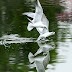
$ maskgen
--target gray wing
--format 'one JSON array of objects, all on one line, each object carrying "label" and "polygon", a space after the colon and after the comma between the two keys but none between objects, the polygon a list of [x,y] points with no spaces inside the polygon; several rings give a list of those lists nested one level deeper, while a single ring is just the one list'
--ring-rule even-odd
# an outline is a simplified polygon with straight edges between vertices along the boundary
[{"label": "gray wing", "polygon": [[49,24],[49,22],[44,13],[42,16],[42,19],[41,20],[48,30]]},{"label": "gray wing", "polygon": [[29,12],[24,12],[26,13],[22,13],[22,15],[27,15],[29,17],[34,18],[35,13]]},{"label": "gray wing", "polygon": [[43,10],[41,5],[39,1],[40,0],[37,0],[36,3],[36,11],[34,12],[38,12],[43,13]]},{"label": "gray wing", "polygon": [[36,2],[35,15],[33,21],[34,23],[40,21],[41,21],[42,16],[43,14],[43,10],[39,1],[39,0],[36,1]]},{"label": "gray wing", "polygon": [[48,30],[49,22],[44,14],[43,14],[41,19],[42,23],[47,27],[45,28],[36,28],[37,30],[40,34],[43,34],[50,31]]},{"label": "gray wing", "polygon": [[33,19],[34,22],[41,21],[42,21],[43,24],[46,25],[46,28],[42,28],[40,27],[41,28],[36,28],[37,30],[40,34],[45,34],[43,33],[48,32],[49,21],[47,19],[43,12],[43,10],[39,1],[40,0],[37,0],[36,4],[36,8],[34,20]]},{"label": "gray wing", "polygon": [[43,64],[42,61],[35,60],[35,63],[37,72],[45,72],[45,69]]}]

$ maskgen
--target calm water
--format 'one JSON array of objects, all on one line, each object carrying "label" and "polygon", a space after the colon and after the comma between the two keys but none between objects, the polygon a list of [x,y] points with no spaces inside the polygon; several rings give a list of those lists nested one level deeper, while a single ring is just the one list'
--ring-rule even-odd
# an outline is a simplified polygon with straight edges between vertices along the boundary
[{"label": "calm water", "polygon": [[49,30],[52,31],[56,32],[55,35],[51,36],[48,39],[47,37],[47,41],[44,41],[36,42],[37,37],[38,39],[39,34],[35,29],[30,32],[28,32],[27,28],[27,24],[28,22],[27,17],[22,15],[23,12],[34,12],[35,8],[35,1],[33,0],[0,0],[0,72],[71,72],[72,70],[72,17],[72,0],[61,0],[57,1],[40,0],[42,6],[44,10],[44,12],[46,16],[49,20],[50,24],[49,25]]}]

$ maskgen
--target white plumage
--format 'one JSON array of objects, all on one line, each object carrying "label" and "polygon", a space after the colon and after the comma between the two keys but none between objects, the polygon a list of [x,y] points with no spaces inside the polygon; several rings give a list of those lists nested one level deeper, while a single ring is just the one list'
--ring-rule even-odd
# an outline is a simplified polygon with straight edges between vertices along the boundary
[{"label": "white plumage", "polygon": [[49,22],[44,13],[43,14],[43,10],[39,1],[40,0],[36,0],[36,2],[35,13],[29,12],[23,13],[23,15],[27,15],[29,17],[33,18],[33,20],[27,19],[31,22],[28,23],[28,28],[27,26],[28,31],[30,31],[35,27],[40,34],[40,35],[37,40],[39,40],[43,38],[45,38],[51,35],[55,34],[55,32],[49,32],[48,26],[49,28]]}]

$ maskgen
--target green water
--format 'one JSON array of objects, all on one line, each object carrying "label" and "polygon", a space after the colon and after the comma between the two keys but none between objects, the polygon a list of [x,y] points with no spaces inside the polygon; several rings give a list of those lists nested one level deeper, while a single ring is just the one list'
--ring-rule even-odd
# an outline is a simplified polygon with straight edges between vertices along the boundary
[{"label": "green water", "polygon": [[[51,36],[48,38],[46,38],[50,41],[42,42],[40,43],[36,42],[37,37],[38,39],[39,34],[36,29],[33,29],[33,30],[29,32],[27,29],[28,22],[27,17],[22,15],[22,13],[27,12],[34,12],[35,10],[35,1],[33,0],[0,0],[0,72],[38,72],[36,71],[42,72],[39,69],[39,67],[41,68],[43,72],[44,69],[43,69],[42,65],[38,64],[41,66],[38,67],[37,65],[35,68],[34,64],[32,67],[31,65],[35,63],[34,62],[31,64],[28,57],[30,52],[34,55],[35,54],[42,48],[44,52],[48,51],[49,55],[43,53],[43,52],[37,55],[41,57],[39,59],[44,57],[42,56],[47,57],[48,60],[46,64],[47,64],[47,67],[45,68],[45,72],[70,72],[72,71],[71,66],[72,68],[72,28],[71,19],[69,23],[69,21],[61,22],[61,20],[57,21],[57,17],[56,14],[58,14],[62,13],[63,10],[65,10],[64,7],[61,7],[59,1],[57,2],[45,0],[40,0],[42,6],[45,14],[48,19],[50,24],[49,25],[49,30],[55,32],[55,35]],[[10,40],[9,39],[8,41],[9,37],[13,37]],[[34,58],[36,58],[35,56]],[[46,62],[45,60],[44,62]],[[16,35],[18,36],[15,36]],[[34,38],[36,39],[33,39]]]}]

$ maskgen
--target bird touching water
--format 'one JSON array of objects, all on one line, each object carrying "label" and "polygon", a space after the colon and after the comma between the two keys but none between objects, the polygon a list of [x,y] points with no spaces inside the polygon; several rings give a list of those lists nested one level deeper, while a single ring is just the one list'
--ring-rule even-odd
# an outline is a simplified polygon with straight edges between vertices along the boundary
[{"label": "bird touching water", "polygon": [[30,12],[26,12],[22,14],[24,15],[28,15],[26,16],[33,18],[33,20],[28,19],[30,18],[27,19],[31,22],[29,22],[27,27],[28,31],[30,31],[34,28],[36,28],[40,35],[37,40],[39,41],[41,39],[45,39],[45,38],[55,34],[55,32],[49,32],[48,26],[49,28],[49,22],[44,13],[43,14],[43,10],[39,1],[40,0],[36,0],[36,2],[35,13]]}]

